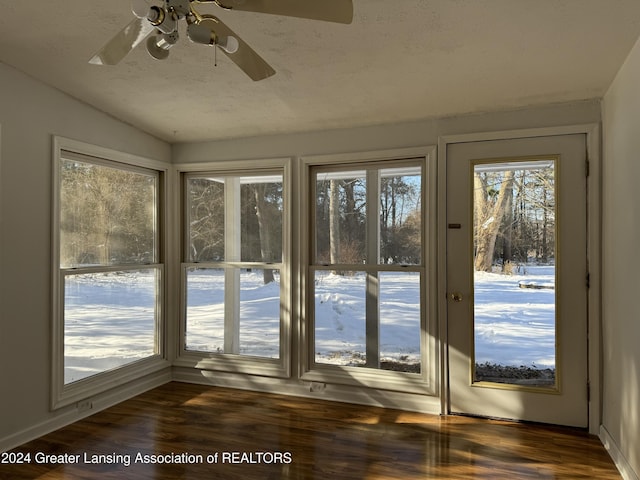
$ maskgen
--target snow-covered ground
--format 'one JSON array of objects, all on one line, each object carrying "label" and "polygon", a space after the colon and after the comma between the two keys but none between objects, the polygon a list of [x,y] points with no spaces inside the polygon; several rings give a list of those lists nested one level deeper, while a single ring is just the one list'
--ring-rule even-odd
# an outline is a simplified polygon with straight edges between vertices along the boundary
[{"label": "snow-covered ground", "polygon": [[[280,308],[280,293],[279,274],[275,273],[276,281],[265,285],[263,278],[263,270],[240,271],[240,306],[239,354],[271,358],[279,358]],[[186,343],[187,349],[195,351],[224,352],[224,272],[220,269],[195,269],[188,272]]]},{"label": "snow-covered ground", "polygon": [[[138,274],[116,273],[107,275],[76,275],[67,277],[65,305],[65,382],[71,382],[152,355],[154,351],[154,274]],[[554,267],[530,266],[525,273],[511,276],[476,272],[475,314],[476,326],[476,361],[518,366],[553,367],[555,354],[555,294],[553,289],[519,289],[520,281],[548,284],[554,281]],[[347,365],[363,364],[365,351],[365,278],[363,274],[347,275],[332,275],[327,272],[318,272],[314,281],[316,314],[315,339],[317,362]],[[385,272],[380,275],[380,331],[381,359],[404,363],[420,363],[419,275],[411,272]],[[279,357],[279,281],[264,285],[262,270],[240,273],[240,354],[272,358]],[[198,269],[188,274],[187,348],[191,350],[223,352],[224,274],[222,270]]]},{"label": "snow-covered ground", "polygon": [[[346,275],[337,275],[326,272],[317,272],[315,280],[315,330],[316,362],[343,365],[362,365],[365,360],[366,326],[365,321],[366,299],[366,279],[364,274]],[[403,273],[383,272],[380,276],[380,359],[407,363],[420,363],[420,290],[419,274],[412,272]]]},{"label": "snow-covered ground", "polygon": [[155,303],[154,286],[156,281],[154,272],[134,273],[117,272],[119,273],[71,275],[66,277],[65,296],[65,383],[69,383],[97,373],[119,367],[154,354],[155,348]]},{"label": "snow-covered ground", "polygon": [[[476,362],[481,364],[486,362],[519,367],[523,366],[545,368],[555,368],[555,289],[549,287],[553,286],[555,281],[555,270],[553,266],[527,266],[524,271],[511,276],[494,273],[475,272],[475,348]],[[520,288],[520,282],[547,287],[545,288]]]}]

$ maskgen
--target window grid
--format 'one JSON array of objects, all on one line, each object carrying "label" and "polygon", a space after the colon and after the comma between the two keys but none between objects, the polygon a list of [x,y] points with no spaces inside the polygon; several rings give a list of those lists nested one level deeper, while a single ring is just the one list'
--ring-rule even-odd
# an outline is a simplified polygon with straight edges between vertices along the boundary
[{"label": "window grid", "polygon": [[[256,372],[260,371],[273,372],[279,376],[290,369],[284,362],[289,358],[288,337],[288,321],[289,309],[286,298],[290,288],[286,280],[286,242],[284,236],[288,224],[287,189],[285,182],[286,167],[255,172],[231,169],[206,173],[199,171],[183,173],[185,229],[184,234],[183,289],[181,357],[178,362],[187,365],[199,358],[198,363],[212,369],[225,369],[232,365],[235,371]],[[196,269],[218,269],[223,276],[223,305],[217,317],[222,317],[224,345],[216,348],[199,347],[189,340],[195,337],[196,327],[193,301],[195,291],[190,292],[189,281],[190,273]],[[223,229],[222,241],[224,247],[217,258],[194,262],[192,225],[198,220],[193,218],[193,201],[189,183],[209,178],[223,187],[219,192],[224,218],[219,218],[218,227]],[[254,304],[269,304],[257,311],[258,316],[270,315],[271,322],[267,325],[259,341],[264,344],[264,351],[254,348],[249,339],[256,339],[256,332],[250,317],[255,314]],[[269,188],[279,191],[275,196],[279,211],[265,227],[259,214],[270,208],[273,216],[274,201],[260,203]],[[263,288],[271,298],[253,297],[259,289],[245,283],[261,273],[264,281]],[[266,247],[263,236],[268,229],[273,236],[270,247]],[[253,202],[256,218],[250,219]]]},{"label": "window grid", "polygon": [[[317,297],[317,272],[359,272],[365,276],[365,340],[364,364],[358,364],[371,369],[398,369],[381,363],[382,348],[380,341],[382,320],[380,316],[380,276],[382,272],[416,273],[420,276],[416,302],[419,306],[419,331],[415,331],[420,343],[419,364],[416,371],[415,367],[405,367],[406,372],[416,373],[424,371],[424,348],[421,331],[426,329],[423,296],[422,292],[425,281],[425,255],[424,228],[420,228],[420,259],[418,264],[384,264],[380,256],[381,234],[380,230],[381,208],[381,180],[384,175],[403,174],[420,172],[418,206],[421,210],[419,224],[424,224],[425,172],[421,162],[392,160],[383,162],[330,166],[316,166],[310,168],[310,190],[313,199],[309,205],[313,207],[310,215],[311,221],[311,231],[309,276],[312,293],[310,298]],[[322,260],[319,264],[318,211],[318,182],[321,177],[335,182],[341,176],[358,177],[352,172],[358,172],[366,186],[366,234],[364,263],[328,262]],[[334,368],[334,366],[318,360],[317,329],[320,321],[317,300],[315,305],[308,302],[307,308],[311,310],[310,346],[311,370],[316,371]]]},{"label": "window grid", "polygon": [[162,247],[163,183],[166,167],[159,162],[59,137],[54,137],[53,234],[53,301],[54,305],[52,363],[52,387],[51,407],[55,409],[96,394],[166,367],[163,332],[165,278]]}]

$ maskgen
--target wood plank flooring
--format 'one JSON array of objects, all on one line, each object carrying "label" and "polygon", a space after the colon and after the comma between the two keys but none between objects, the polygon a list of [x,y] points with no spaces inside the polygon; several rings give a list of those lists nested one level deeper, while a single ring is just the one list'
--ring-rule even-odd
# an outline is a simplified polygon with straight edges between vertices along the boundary
[{"label": "wood plank flooring", "polygon": [[30,463],[19,465],[0,464],[0,478],[5,479],[261,479],[358,479],[510,479],[617,479],[621,478],[598,439],[578,430],[454,416],[442,417],[392,410],[173,382],[153,390],[15,449],[11,454],[30,455]]}]

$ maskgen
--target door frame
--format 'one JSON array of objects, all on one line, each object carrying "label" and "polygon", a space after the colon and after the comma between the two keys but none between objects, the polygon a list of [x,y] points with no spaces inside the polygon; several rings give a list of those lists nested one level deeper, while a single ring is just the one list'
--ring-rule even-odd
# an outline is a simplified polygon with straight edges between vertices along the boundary
[{"label": "door frame", "polygon": [[447,191],[447,147],[451,144],[484,141],[543,137],[576,134],[584,134],[586,138],[586,154],[588,165],[587,190],[587,261],[589,273],[588,308],[588,372],[589,392],[588,405],[589,413],[588,432],[597,436],[601,422],[602,399],[601,372],[601,348],[602,344],[601,331],[601,205],[602,200],[601,181],[600,124],[592,123],[564,126],[472,133],[442,136],[438,138],[437,232],[438,232],[437,246],[438,254],[437,266],[438,274],[438,317],[441,364],[441,410],[444,415],[450,413],[450,395],[448,347],[448,303],[446,298],[447,280],[446,262],[447,240],[446,209]]}]

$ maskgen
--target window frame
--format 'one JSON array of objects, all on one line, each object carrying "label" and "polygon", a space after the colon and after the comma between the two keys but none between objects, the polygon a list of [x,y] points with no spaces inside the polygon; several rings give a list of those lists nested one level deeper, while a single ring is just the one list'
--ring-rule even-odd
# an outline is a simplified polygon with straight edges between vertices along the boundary
[{"label": "window frame", "polygon": [[[168,165],[162,162],[62,137],[53,136],[52,235],[52,318],[51,409],[56,410],[169,367],[166,348],[166,296],[167,275],[165,271],[166,247],[166,200]],[[60,267],[61,234],[60,230],[61,182],[60,170],[63,161],[69,159],[107,167],[153,175],[156,180],[156,205],[154,211],[157,232],[154,240],[156,253],[154,263],[119,264],[82,267]],[[157,272],[156,285],[155,314],[154,353],[144,358],[65,384],[64,366],[65,334],[65,280],[67,276],[89,273],[104,273],[134,270],[148,270]]]},{"label": "window frame", "polygon": [[[366,152],[309,156],[302,159],[299,179],[301,207],[297,218],[301,229],[300,266],[300,342],[301,348],[298,367],[303,381],[344,384],[383,390],[432,395],[439,395],[439,348],[441,344],[438,336],[437,295],[435,288],[437,276],[436,197],[436,150],[434,146]],[[324,364],[315,362],[314,275],[318,270],[355,270],[367,273],[392,271],[421,272],[420,294],[421,314],[421,370],[420,374],[369,368]],[[403,266],[378,263],[324,265],[315,263],[315,191],[314,184],[314,171],[350,171],[371,168],[382,170],[408,164],[420,164],[422,168],[422,258],[420,264]]]},{"label": "window frame", "polygon": [[[176,180],[175,191],[180,192],[176,204],[179,212],[180,236],[180,308],[178,336],[177,355],[173,365],[177,367],[192,368],[209,371],[228,372],[279,378],[289,378],[291,374],[291,341],[293,296],[291,256],[291,225],[292,211],[291,179],[292,159],[287,157],[257,160],[225,161],[189,164],[183,164],[176,168]],[[231,261],[197,262],[191,261],[188,250],[189,232],[185,223],[189,213],[185,187],[187,179],[200,176],[225,177],[266,176],[275,174],[282,175],[282,200],[283,204],[282,221],[282,257],[280,262]],[[207,268],[272,268],[280,271],[280,323],[279,358],[272,358],[226,353],[209,352],[186,349],[187,295],[187,270],[194,267]]]}]

